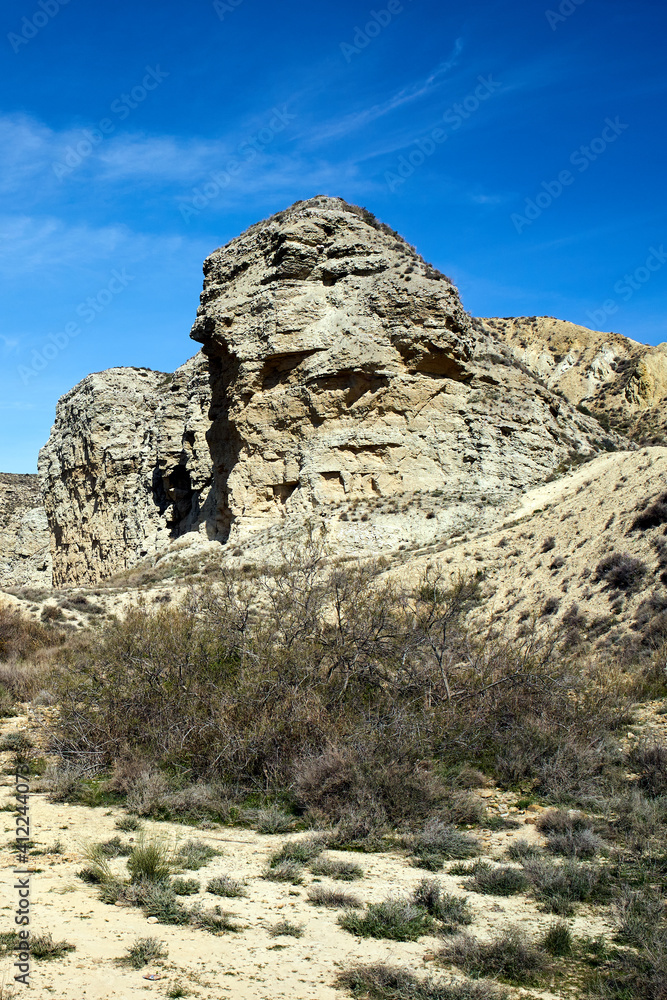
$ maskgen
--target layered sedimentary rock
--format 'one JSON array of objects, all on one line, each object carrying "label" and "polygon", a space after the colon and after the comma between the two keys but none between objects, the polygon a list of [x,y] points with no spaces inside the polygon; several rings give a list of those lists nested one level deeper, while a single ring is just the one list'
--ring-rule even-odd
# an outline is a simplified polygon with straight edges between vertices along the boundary
[{"label": "layered sedimentary rock", "polygon": [[199,354],[172,374],[132,368],[119,368],[88,376],[58,402],[52,435],[40,455],[39,469],[44,485],[45,503],[51,534],[54,585],[97,582],[164,550],[173,539],[189,531],[206,532],[208,506],[215,509],[210,497],[211,463],[206,439],[209,403],[208,369],[205,359]]},{"label": "layered sedimentary rock", "polygon": [[[377,224],[370,214],[331,197],[304,202],[252,228],[207,258],[201,304],[191,337],[202,344],[210,363],[213,421],[209,436],[217,486],[217,532],[237,543],[293,517],[317,514],[330,519],[351,504],[366,502],[375,532],[366,530],[368,548],[401,538],[400,520],[426,495],[443,498],[428,510],[434,533],[447,527],[447,518],[438,523],[438,513],[472,493],[487,501],[543,480],[573,453],[587,454],[604,445],[599,424],[575,410],[532,376],[490,330],[484,330],[464,311],[455,287],[391,230]],[[391,508],[391,526],[379,516],[384,503],[408,501],[408,509]]]},{"label": "layered sedimentary rock", "polygon": [[518,317],[514,318],[490,318],[482,321],[485,330],[509,345],[515,358],[544,380],[549,387],[562,393],[570,402],[588,409],[610,425],[640,444],[667,445],[667,342],[651,347],[613,333],[602,333],[549,317]]},{"label": "layered sedimentary rock", "polygon": [[0,588],[30,586],[51,587],[51,560],[47,519],[42,500],[39,477],[35,475],[22,475],[0,474]]}]

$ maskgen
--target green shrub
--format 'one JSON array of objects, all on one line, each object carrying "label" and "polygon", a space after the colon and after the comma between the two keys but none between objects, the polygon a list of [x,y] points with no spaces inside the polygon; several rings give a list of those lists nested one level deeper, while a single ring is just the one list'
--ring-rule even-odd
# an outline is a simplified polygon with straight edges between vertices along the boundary
[{"label": "green shrub", "polygon": [[523,864],[525,874],[531,885],[534,895],[547,911],[562,916],[572,915],[576,902],[601,903],[608,902],[611,894],[609,873],[604,867],[593,864],[586,864],[568,859],[559,864],[543,859],[528,859]]},{"label": "green shrub", "polygon": [[555,957],[565,957],[571,955],[573,951],[574,943],[571,931],[567,923],[563,921],[557,921],[551,925],[541,941],[541,945],[547,953]]},{"label": "green shrub", "polygon": [[472,916],[467,899],[447,894],[440,884],[433,880],[423,879],[413,891],[411,900],[415,906],[421,907],[442,925],[440,929],[443,933],[451,934],[456,932],[461,925],[468,925],[472,923]]},{"label": "green shrub", "polygon": [[67,953],[75,950],[75,946],[65,941],[55,942],[50,933],[36,935],[31,935],[30,942],[30,951],[32,956],[38,960],[51,960],[61,958]]},{"label": "green shrub", "polygon": [[466,881],[467,887],[478,893],[501,896],[508,896],[527,891],[529,884],[523,870],[505,866],[494,867],[487,863],[479,863],[474,866],[472,877]]},{"label": "green shrub", "polygon": [[278,851],[273,853],[270,858],[270,866],[274,868],[285,862],[294,862],[301,865],[306,865],[321,854],[325,846],[325,842],[320,838],[309,838],[302,840],[295,840],[285,843]]},{"label": "green shrub", "polygon": [[271,865],[266,868],[261,877],[266,880],[290,883],[295,885],[302,884],[303,880],[303,866],[297,862],[290,860],[286,860],[271,866]]},{"label": "green shrub", "polygon": [[148,881],[153,882],[163,882],[167,880],[174,870],[175,864],[168,847],[163,841],[155,839],[149,840],[141,837],[128,856],[127,866],[133,883]]},{"label": "green shrub", "polygon": [[198,840],[190,840],[179,848],[175,855],[175,863],[185,870],[189,870],[196,871],[208,865],[213,858],[219,856],[221,852]]},{"label": "green shrub", "polygon": [[357,897],[345,892],[318,887],[313,887],[308,892],[308,901],[316,906],[323,906],[329,908],[351,909],[361,907],[361,902]]},{"label": "green shrub", "polygon": [[447,860],[456,860],[474,857],[480,853],[479,841],[474,837],[461,832],[451,825],[446,825],[436,820],[431,820],[413,840],[412,849],[415,859],[414,863],[419,867],[424,867],[428,870],[439,870]]},{"label": "green shrub", "polygon": [[298,938],[303,936],[304,930],[303,926],[295,924],[286,919],[282,919],[272,926],[268,933],[273,937],[282,936],[289,936]]},{"label": "green shrub", "polygon": [[184,879],[179,877],[171,880],[170,886],[176,896],[188,896],[198,894],[201,888],[200,882],[194,879]]},{"label": "green shrub", "polygon": [[529,986],[538,984],[547,964],[544,951],[526,941],[525,933],[515,928],[508,928],[502,935],[487,943],[482,943],[467,935],[463,935],[453,940],[441,951],[439,956],[442,961],[450,962],[474,977],[491,976],[501,978],[516,985]]},{"label": "green shrub", "polygon": [[414,941],[432,930],[433,920],[425,909],[406,900],[392,899],[380,903],[368,904],[363,914],[351,912],[340,916],[338,922],[344,929],[360,937],[385,938],[398,941]]},{"label": "green shrub", "polygon": [[327,858],[318,858],[310,863],[310,870],[314,876],[321,877],[328,877],[335,880],[348,882],[360,879],[364,877],[364,871],[362,867],[355,863],[346,861],[339,861]]},{"label": "green shrub", "polygon": [[157,939],[153,937],[147,937],[145,938],[138,938],[127,951],[125,956],[119,960],[121,964],[129,965],[133,969],[141,969],[146,965],[160,959],[164,959],[168,956],[168,952],[165,946]]},{"label": "green shrub", "polygon": [[489,982],[479,982],[427,979],[419,978],[409,971],[378,963],[373,965],[360,965],[338,974],[336,984],[361,1000],[506,1000],[508,993],[496,984]]},{"label": "green shrub", "polygon": [[209,881],[207,885],[207,892],[223,897],[232,898],[247,896],[247,892],[243,884],[227,875],[223,875]]}]

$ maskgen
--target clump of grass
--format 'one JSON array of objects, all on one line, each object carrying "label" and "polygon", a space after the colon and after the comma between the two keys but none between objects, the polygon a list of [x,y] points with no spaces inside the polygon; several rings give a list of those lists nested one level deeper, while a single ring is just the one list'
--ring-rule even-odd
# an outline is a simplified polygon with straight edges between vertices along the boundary
[{"label": "clump of grass", "polygon": [[541,941],[542,948],[551,955],[555,957],[565,957],[571,955],[574,949],[574,940],[569,926],[566,922],[561,920],[553,923],[547,931]]},{"label": "clump of grass", "polygon": [[278,851],[273,853],[269,860],[270,867],[274,868],[285,862],[293,862],[302,865],[308,864],[321,854],[325,846],[324,839],[312,837],[307,839],[287,841]]},{"label": "clump of grass", "polygon": [[474,977],[493,976],[521,986],[529,986],[538,984],[547,964],[546,956],[542,949],[526,941],[525,934],[516,928],[510,927],[495,939],[487,943],[482,943],[468,935],[463,935],[449,943],[440,953],[440,959],[455,965]]},{"label": "clump of grass", "polygon": [[102,854],[107,857],[112,858],[131,855],[133,849],[132,845],[121,842],[120,837],[116,836],[108,841],[100,844],[99,848]]},{"label": "clump of grass", "polygon": [[182,926],[190,923],[191,913],[178,901],[175,889],[168,883],[144,882],[125,888],[121,887],[120,900],[141,907],[147,916],[156,918],[160,924]]},{"label": "clump of grass", "polygon": [[177,982],[173,984],[167,989],[166,996],[169,1000],[181,1000],[190,995],[190,991],[185,988],[182,984]]},{"label": "clump of grass", "polygon": [[547,848],[551,853],[571,857],[579,857],[586,858],[593,857],[602,848],[603,843],[595,833],[591,824],[587,817],[577,811],[557,810],[549,810],[540,817],[536,825],[539,830],[547,836]]},{"label": "clump of grass", "polygon": [[138,938],[127,950],[125,955],[119,960],[119,964],[127,965],[134,969],[140,969],[148,964],[167,957],[168,952],[163,943],[156,938],[152,937]]},{"label": "clump of grass", "polygon": [[502,866],[494,867],[487,863],[481,863],[474,866],[472,876],[466,882],[467,887],[476,892],[483,894],[502,896],[508,896],[527,891],[529,886],[528,879],[522,870],[508,866]]},{"label": "clump of grass", "polygon": [[303,866],[297,862],[290,860],[285,860],[272,867],[270,866],[266,868],[261,877],[266,880],[280,882],[290,883],[294,885],[302,884],[303,880]]},{"label": "clump of grass", "polygon": [[175,861],[182,869],[196,871],[208,865],[214,857],[220,856],[221,852],[198,840],[190,840],[178,849],[175,856]]},{"label": "clump of grass", "polygon": [[512,841],[507,850],[507,856],[512,860],[517,861],[521,861],[528,858],[534,858],[542,856],[542,850],[540,846],[529,842],[523,839]]},{"label": "clump of grass", "polygon": [[412,844],[413,862],[417,867],[421,867],[431,871],[441,870],[446,860],[460,860],[474,857],[480,853],[479,841],[474,837],[460,831],[454,826],[445,824],[437,820],[431,820],[413,840]]},{"label": "clump of grass", "polygon": [[66,954],[75,950],[75,945],[71,944],[66,941],[54,941],[50,933],[45,933],[40,935],[31,936],[30,943],[30,951],[33,957],[38,960],[52,960],[61,958]]},{"label": "clump of grass", "polygon": [[234,921],[234,915],[228,912],[222,911],[221,906],[216,906],[211,910],[204,910],[197,908],[190,913],[190,921],[193,926],[206,930],[213,934],[232,933],[237,933],[240,929],[239,925]]},{"label": "clump of grass", "polygon": [[667,795],[667,745],[655,742],[647,742],[636,747],[630,755],[631,766],[639,773],[638,785],[647,796],[654,798]]},{"label": "clump of grass", "polygon": [[410,900],[390,899],[384,902],[368,904],[363,914],[351,912],[342,915],[337,922],[346,930],[360,937],[384,938],[397,941],[416,941],[420,937],[428,933],[433,928],[433,919],[423,907],[414,905]]},{"label": "clump of grass", "polygon": [[288,833],[294,826],[294,817],[287,814],[276,808],[258,810],[255,819],[255,826],[258,833],[267,835]]},{"label": "clump of grass", "polygon": [[329,908],[350,909],[362,907],[361,901],[355,896],[341,891],[333,890],[318,886],[311,888],[308,892],[308,901],[316,906],[323,906]]},{"label": "clump of grass", "polygon": [[221,897],[234,898],[247,896],[247,892],[243,884],[227,875],[222,875],[209,881],[207,885],[207,892]]},{"label": "clump of grass", "polygon": [[140,830],[142,827],[141,821],[136,816],[128,815],[117,818],[115,824],[115,828],[123,832],[132,832]]},{"label": "clump of grass", "polygon": [[282,919],[272,926],[268,933],[273,937],[284,936],[289,936],[299,938],[303,936],[304,930],[303,926],[295,924],[286,919]]},{"label": "clump of grass", "polygon": [[201,886],[199,881],[195,879],[185,879],[179,877],[172,879],[170,885],[175,895],[180,896],[188,896],[197,894],[200,890]]},{"label": "clump of grass", "polygon": [[654,935],[655,929],[664,926],[665,918],[667,914],[665,901],[662,895],[652,888],[637,890],[623,889],[615,902],[615,911],[618,927],[616,939],[621,942],[639,948],[645,947]]},{"label": "clump of grass", "polygon": [[328,877],[336,880],[349,882],[363,878],[364,874],[364,870],[358,865],[352,862],[335,860],[326,858],[319,858],[310,863],[310,870],[313,875],[320,877]]},{"label": "clump of grass", "polygon": [[351,995],[362,1000],[505,1000],[507,992],[496,984],[489,982],[478,982],[447,980],[437,980],[431,977],[423,979],[404,969],[389,966],[381,962],[371,965],[360,965],[338,974],[335,982],[338,987],[348,990]]},{"label": "clump of grass", "polygon": [[531,885],[534,895],[546,911],[561,916],[568,916],[573,913],[577,902],[598,903],[608,902],[611,892],[609,874],[603,867],[567,859],[560,863],[555,863],[545,859],[527,859],[523,865],[525,874]]},{"label": "clump of grass", "polygon": [[165,882],[175,869],[175,862],[167,845],[164,841],[157,839],[146,839],[142,837],[133,848],[128,858],[127,865],[132,883],[145,882]]},{"label": "clump of grass", "polygon": [[472,923],[472,916],[467,899],[463,897],[457,897],[446,893],[440,884],[434,880],[423,879],[413,891],[411,899],[414,904],[426,910],[429,915],[441,923],[441,931],[448,934],[455,933],[461,925],[468,925]]}]

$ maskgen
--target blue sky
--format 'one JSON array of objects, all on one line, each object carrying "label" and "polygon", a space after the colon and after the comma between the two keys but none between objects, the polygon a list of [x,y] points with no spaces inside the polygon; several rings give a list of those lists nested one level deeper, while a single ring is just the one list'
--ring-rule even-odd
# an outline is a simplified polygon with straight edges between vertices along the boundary
[{"label": "blue sky", "polygon": [[265,0],[151,0],[99,4],[90,0],[5,0],[2,7],[0,134],[0,408],[5,432],[0,441],[0,471],[34,472],[39,448],[48,436],[58,398],[89,372],[124,364],[171,371],[196,351],[188,336],[199,299],[202,258],[254,222],[299,199],[325,192],[369,207],[457,283],[466,307],[476,315],[552,315],[654,344],[667,340],[664,303],[667,284],[667,197],[664,181],[667,11],[662,0],[579,0],[453,3],[449,0],[400,0],[270,3]]}]

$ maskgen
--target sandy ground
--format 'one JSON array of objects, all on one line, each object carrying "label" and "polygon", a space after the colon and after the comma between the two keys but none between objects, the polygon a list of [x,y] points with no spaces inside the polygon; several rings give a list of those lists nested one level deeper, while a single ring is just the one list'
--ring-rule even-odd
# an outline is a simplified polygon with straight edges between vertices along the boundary
[{"label": "sandy ground", "polygon": [[[424,936],[416,944],[357,938],[336,925],[339,911],[316,908],[307,902],[307,887],[316,880],[307,872],[302,887],[275,883],[260,878],[269,855],[286,840],[286,836],[263,836],[243,828],[198,829],[178,824],[145,822],[145,829],[178,844],[195,837],[223,852],[202,870],[184,875],[199,879],[204,890],[210,878],[226,873],[246,883],[248,898],[221,899],[205,892],[183,900],[188,906],[200,899],[208,909],[217,904],[235,916],[241,931],[218,936],[196,929],[150,923],[139,909],[108,905],[97,900],[95,889],[76,878],[85,844],[120,836],[124,841],[137,834],[119,833],[114,824],[122,810],[50,803],[38,792],[31,799],[32,837],[42,854],[32,856],[32,933],[52,932],[54,939],[72,942],[77,950],[56,961],[33,961],[30,995],[58,1000],[122,1000],[150,994],[163,998],[177,982],[197,998],[248,1000],[332,1000],[344,996],[332,986],[336,972],[359,962],[381,961],[406,966],[416,972],[433,969],[432,960],[443,939]],[[427,873],[411,866],[408,859],[397,854],[353,854],[328,851],[330,857],[352,859],[364,868],[364,879],[350,884],[323,879],[319,884],[352,893],[366,903],[408,893]],[[468,893],[475,917],[470,932],[484,939],[512,923],[531,935],[543,932],[553,921],[525,896],[499,898]],[[486,858],[500,860],[512,838],[539,840],[534,824],[537,806],[522,814],[511,804],[512,796],[487,789],[479,791],[491,813],[510,813],[522,824],[519,830],[480,833]],[[13,888],[15,856],[7,850],[14,832],[14,814],[7,810],[0,813],[2,832],[2,930],[12,929],[16,894]],[[136,938],[155,936],[168,948],[168,958],[138,972],[115,964]],[[580,934],[608,933],[610,929],[599,911],[582,907],[573,921],[573,932]],[[304,926],[303,938],[270,937],[269,928],[282,918]],[[446,891],[465,896],[461,876],[438,875]],[[2,774],[0,809],[13,801],[13,776]],[[0,967],[0,982],[12,983],[12,960],[5,956]],[[4,720],[2,734],[24,727],[27,719]],[[143,978],[150,971],[163,977],[151,983]],[[59,841],[64,853],[50,853],[48,848]],[[532,990],[529,995],[545,997],[562,995]],[[11,756],[2,754],[4,769],[11,767]],[[111,863],[122,871],[123,858]]]}]

